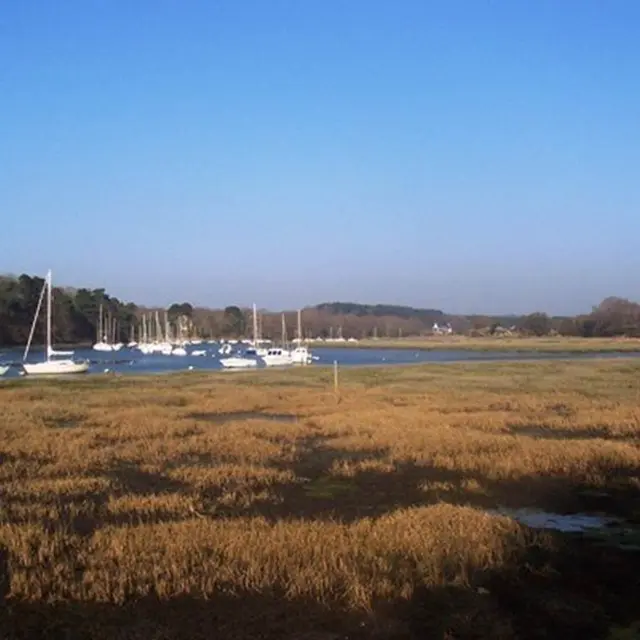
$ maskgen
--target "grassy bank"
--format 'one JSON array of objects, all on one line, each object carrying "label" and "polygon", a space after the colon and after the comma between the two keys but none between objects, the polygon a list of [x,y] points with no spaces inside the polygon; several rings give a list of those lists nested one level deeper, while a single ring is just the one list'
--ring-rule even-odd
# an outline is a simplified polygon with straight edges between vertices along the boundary
[{"label": "grassy bank", "polygon": [[614,626],[627,627],[637,618],[639,553],[558,534],[537,532],[485,511],[497,507],[539,507],[555,511],[596,510],[640,520],[640,450],[639,365],[628,362],[480,364],[343,371],[339,398],[331,390],[331,372],[320,369],[126,378],[94,377],[62,382],[18,380],[0,385],[0,601],[0,627],[7,638],[281,638],[294,640],[458,638],[527,639],[554,637],[613,638]]},{"label": "grassy bank", "polygon": [[386,339],[364,339],[355,343],[345,342],[311,343],[316,347],[339,348],[392,348],[397,349],[497,351],[586,353],[591,352],[640,352],[640,339],[624,338],[579,338],[556,336],[558,337],[484,337],[476,338],[464,336],[433,336],[435,337]]}]

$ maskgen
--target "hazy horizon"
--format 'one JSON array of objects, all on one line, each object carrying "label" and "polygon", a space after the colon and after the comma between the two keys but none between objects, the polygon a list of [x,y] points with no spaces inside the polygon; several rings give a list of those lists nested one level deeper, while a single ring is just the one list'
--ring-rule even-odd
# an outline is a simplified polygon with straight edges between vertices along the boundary
[{"label": "hazy horizon", "polygon": [[595,0],[436,3],[425,0],[301,3],[294,0],[172,3],[167,0],[126,3],[48,2],[37,0],[5,6],[1,24],[0,123],[0,271],[42,274],[52,267],[56,284],[105,288],[120,299],[163,306],[180,300],[214,308],[234,304],[291,309],[333,300],[438,308],[449,313],[520,314],[540,310],[555,315],[583,314],[607,296],[640,298],[640,256],[635,245],[640,231],[640,184],[635,175],[640,164],[640,85],[635,80],[640,59],[640,4],[622,0],[604,4]]},{"label": "hazy horizon", "polygon": [[[258,302],[258,300],[248,300],[230,299],[211,302],[185,297],[186,296],[154,300],[147,298],[143,294],[139,296],[130,296],[124,295],[103,284],[79,284],[60,281],[53,272],[54,286],[66,289],[95,289],[104,288],[109,296],[118,298],[122,302],[126,303],[131,302],[143,307],[154,308],[166,308],[175,303],[179,304],[186,302],[198,308],[219,309],[234,305],[243,308],[251,308],[254,302],[260,310],[277,312],[282,311],[294,311],[327,303],[350,303],[366,305],[394,305],[425,309],[439,310],[452,315],[460,315],[519,316],[535,312],[544,312],[551,316],[572,316],[588,313],[603,300],[616,294],[606,295],[595,301],[588,303],[585,307],[574,312],[561,312],[543,308],[525,308],[521,311],[505,309],[486,310],[485,308],[455,310],[442,305],[430,304],[428,300],[421,303],[372,299],[366,300],[353,299],[348,297],[341,298],[329,297],[322,299],[306,301],[299,305],[279,305]],[[23,272],[0,272],[0,277],[19,277]],[[36,276],[43,277],[45,274],[27,273],[32,277]],[[618,296],[635,301],[635,298],[627,296]]]}]

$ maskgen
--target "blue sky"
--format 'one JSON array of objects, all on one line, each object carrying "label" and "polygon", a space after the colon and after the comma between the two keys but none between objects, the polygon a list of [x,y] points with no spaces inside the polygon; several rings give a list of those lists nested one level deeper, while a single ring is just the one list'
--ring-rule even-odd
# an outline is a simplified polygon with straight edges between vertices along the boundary
[{"label": "blue sky", "polygon": [[105,288],[120,298],[163,305],[181,299],[209,306],[254,302],[266,308],[292,308],[327,300],[397,303],[441,308],[453,312],[581,312],[610,294],[640,299],[640,80],[639,3],[635,0],[458,0],[434,2],[427,0],[191,0],[25,0],[0,7],[0,272],[44,273],[51,266],[57,283]]}]

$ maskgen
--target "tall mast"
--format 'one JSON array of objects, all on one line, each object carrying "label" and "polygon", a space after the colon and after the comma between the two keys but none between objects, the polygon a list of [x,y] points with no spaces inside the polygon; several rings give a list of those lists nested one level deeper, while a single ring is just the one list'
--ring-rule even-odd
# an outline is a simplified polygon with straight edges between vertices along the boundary
[{"label": "tall mast", "polygon": [[51,292],[52,274],[50,269],[47,274],[46,284],[47,288],[47,324],[46,347],[46,360],[50,360],[50,355],[52,335],[52,290]]},{"label": "tall mast", "polygon": [[286,330],[285,315],[283,312],[281,317],[282,327],[282,347],[286,349]]},{"label": "tall mast", "polygon": [[258,329],[257,310],[256,305],[257,304],[253,303],[253,342],[256,349],[258,348]]},{"label": "tall mast", "polygon": [[299,346],[301,346],[303,340],[302,339],[302,329],[301,314],[301,310],[298,310],[297,315],[298,326],[297,327],[297,334]]},{"label": "tall mast", "polygon": [[23,356],[23,361],[26,361],[34,334],[40,312],[42,305],[47,285],[45,280],[45,283],[41,291],[33,321],[28,339]]},{"label": "tall mast", "polygon": [[103,307],[102,303],[100,303],[99,308],[99,322],[98,329],[97,342],[102,342],[104,337],[103,326]]}]

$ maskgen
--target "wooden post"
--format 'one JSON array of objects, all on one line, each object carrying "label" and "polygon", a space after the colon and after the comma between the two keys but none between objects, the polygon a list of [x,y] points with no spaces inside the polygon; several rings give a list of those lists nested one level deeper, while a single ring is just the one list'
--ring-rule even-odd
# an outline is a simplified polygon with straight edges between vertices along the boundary
[{"label": "wooden post", "polygon": [[338,367],[338,361],[334,359],[334,391],[337,395],[339,390],[339,386]]}]

